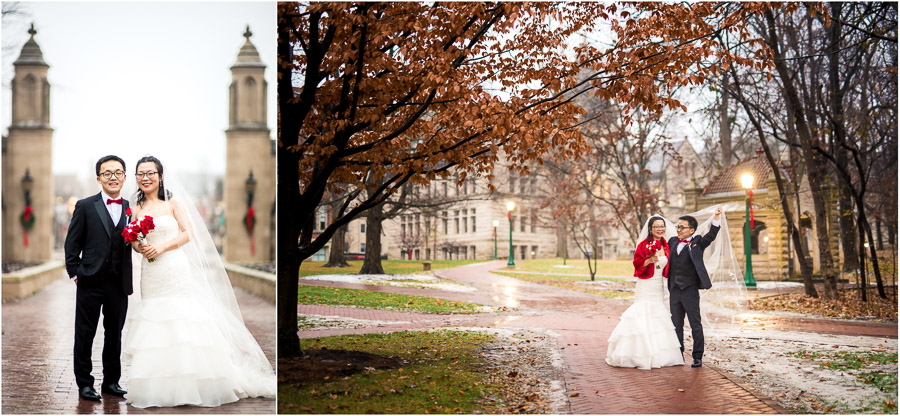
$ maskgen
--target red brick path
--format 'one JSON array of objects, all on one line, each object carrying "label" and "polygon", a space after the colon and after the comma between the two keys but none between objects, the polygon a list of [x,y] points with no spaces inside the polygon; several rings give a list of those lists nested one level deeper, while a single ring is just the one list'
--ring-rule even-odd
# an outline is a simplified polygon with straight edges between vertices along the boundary
[{"label": "red brick path", "polygon": [[[563,360],[564,383],[569,404],[568,413],[582,414],[689,413],[693,414],[786,413],[784,409],[724,372],[706,363],[700,368],[685,366],[648,370],[613,368],[605,363],[607,340],[627,304],[567,290],[530,283],[489,273],[489,270],[504,267],[503,261],[437,271],[440,276],[476,287],[480,292],[469,294],[429,291],[436,296],[461,300],[489,299],[495,304],[520,307],[510,312],[472,316],[458,315],[437,315],[383,311],[354,308],[300,305],[299,310],[302,314],[315,314],[400,322],[369,328],[300,331],[301,338],[454,326],[514,328],[551,330],[558,334],[556,346]],[[408,290],[379,286],[379,290],[397,292]],[[332,284],[338,287],[352,287],[344,284]]]},{"label": "red brick path", "polygon": [[[215,408],[207,408],[187,406],[141,409],[125,405],[124,399],[105,394],[101,403],[79,400],[73,372],[73,352],[75,293],[75,285],[61,274],[60,280],[53,283],[37,294],[23,300],[2,303],[2,414],[25,414],[30,413],[53,414],[99,413],[112,414],[138,413],[169,414],[211,413],[220,414],[274,414],[276,410],[275,399],[247,399]],[[275,305],[238,289],[236,295],[246,324],[274,366],[276,338],[275,333]],[[92,356],[96,389],[102,379],[101,357],[103,334],[103,327],[100,323],[94,342]],[[121,385],[128,390],[128,368],[124,367]]]}]

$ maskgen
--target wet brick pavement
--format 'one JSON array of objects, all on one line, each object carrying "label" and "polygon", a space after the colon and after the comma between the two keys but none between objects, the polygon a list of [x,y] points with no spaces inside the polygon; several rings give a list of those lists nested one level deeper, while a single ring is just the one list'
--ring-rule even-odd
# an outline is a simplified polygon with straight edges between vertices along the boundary
[{"label": "wet brick pavement", "polygon": [[[126,405],[124,399],[104,394],[102,402],[80,401],[74,378],[72,358],[74,328],[75,286],[62,273],[59,279],[37,294],[23,300],[2,303],[2,414],[83,414],[88,413],[131,414],[184,414],[203,413],[226,414],[272,414],[276,412],[275,399],[250,398],[215,408],[187,406],[141,409]],[[247,327],[259,342],[273,366],[275,361],[275,305],[238,289],[236,295]],[[101,356],[103,333],[102,323],[95,337],[92,355],[96,390],[102,378]],[[128,368],[124,367],[121,385],[128,390]],[[137,300],[134,294],[129,301],[133,303]]]},{"label": "wet brick pavement", "polygon": [[[301,331],[300,338],[460,326],[550,330],[559,335],[555,346],[563,360],[564,384],[569,408],[563,412],[578,414],[766,414],[787,413],[784,409],[727,373],[705,363],[703,367],[680,366],[649,370],[614,368],[605,363],[607,340],[627,304],[558,288],[539,285],[489,273],[504,266],[502,261],[436,271],[436,275],[476,287],[479,293],[454,293],[416,289],[416,294],[473,301],[480,303],[518,307],[513,311],[494,314],[467,315],[438,315],[331,306],[299,305],[300,314],[313,314],[382,321],[378,326],[365,328],[341,328]],[[381,291],[413,294],[407,289],[378,286]],[[320,286],[359,288],[349,284],[316,282]],[[312,283],[301,279],[301,284]]]}]

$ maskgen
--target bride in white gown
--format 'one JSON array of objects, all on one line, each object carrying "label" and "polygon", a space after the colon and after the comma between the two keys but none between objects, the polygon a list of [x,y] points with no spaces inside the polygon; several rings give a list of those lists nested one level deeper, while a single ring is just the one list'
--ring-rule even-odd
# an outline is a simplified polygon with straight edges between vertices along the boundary
[{"label": "bride in white gown", "polygon": [[258,344],[244,324],[226,273],[210,237],[192,203],[167,177],[164,182],[163,167],[157,158],[148,155],[137,162],[136,174],[138,189],[132,219],[139,220],[148,216],[153,218],[155,229],[147,235],[146,244],[134,243],[133,249],[144,256],[141,266],[141,300],[127,316],[123,353],[129,377],[127,402],[136,407],[191,405],[213,407],[250,397],[274,397],[276,386],[274,371]]},{"label": "bride in white gown", "polygon": [[671,318],[670,310],[664,298],[665,284],[662,274],[668,263],[668,244],[666,240],[667,222],[663,217],[653,217],[648,221],[649,231],[646,238],[639,241],[635,251],[635,276],[639,278],[636,283],[634,303],[623,313],[618,324],[609,338],[606,362],[611,366],[646,369],[685,364],[684,360]]}]

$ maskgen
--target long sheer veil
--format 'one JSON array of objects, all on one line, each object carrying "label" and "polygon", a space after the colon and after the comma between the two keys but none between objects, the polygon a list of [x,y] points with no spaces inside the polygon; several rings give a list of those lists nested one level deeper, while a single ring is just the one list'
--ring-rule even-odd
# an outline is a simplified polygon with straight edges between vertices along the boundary
[{"label": "long sheer veil", "polygon": [[[256,340],[246,327],[231,284],[220,255],[200,213],[179,177],[177,170],[164,164],[164,172],[161,179],[166,192],[165,201],[176,214],[189,234],[191,240],[181,247],[191,266],[183,275],[190,284],[191,300],[210,312],[231,348],[233,362],[247,376],[248,384],[241,386],[250,397],[274,397],[276,388],[276,380],[273,368]],[[130,203],[134,206],[137,194],[133,191]],[[165,163],[165,159],[160,158],[161,162]]]},{"label": "long sheer veil", "polygon": [[[709,333],[714,333],[717,326],[733,323],[735,316],[745,310],[746,291],[743,281],[743,275],[732,248],[726,212],[729,207],[724,206],[719,219],[720,229],[716,238],[704,252],[704,263],[709,274],[712,287],[707,290],[700,290],[702,323]],[[685,215],[690,215],[698,220],[698,227],[694,235],[705,235],[710,229],[717,206],[712,206],[694,212],[667,217],[658,214],[654,216],[664,217],[666,225],[665,240],[677,235],[675,227],[678,217]],[[647,236],[649,219],[644,224],[638,237],[642,239]]]}]

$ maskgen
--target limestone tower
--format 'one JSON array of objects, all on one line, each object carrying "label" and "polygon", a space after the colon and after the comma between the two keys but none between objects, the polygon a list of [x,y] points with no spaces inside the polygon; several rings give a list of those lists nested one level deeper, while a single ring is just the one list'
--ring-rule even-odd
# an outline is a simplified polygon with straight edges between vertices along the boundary
[{"label": "limestone tower", "polygon": [[[232,77],[229,93],[229,127],[226,131],[226,170],[224,182],[224,195],[226,212],[224,257],[227,262],[248,263],[272,262],[274,236],[273,230],[275,191],[275,166],[274,149],[267,124],[265,65],[261,60],[257,50],[250,40],[252,33],[248,25],[244,35],[246,40],[239,53],[235,64],[231,67]],[[248,226],[249,211],[252,207],[254,222],[251,232]]]},{"label": "limestone tower", "polygon": [[18,58],[14,63],[14,77],[12,81],[12,123],[8,130],[8,137],[4,139],[2,160],[3,168],[2,191],[3,205],[3,261],[37,262],[51,259],[53,208],[52,138],[53,130],[50,126],[50,85],[47,78],[49,66],[44,60],[41,50],[35,39],[36,30],[33,23],[28,31],[31,36],[24,45]]}]

